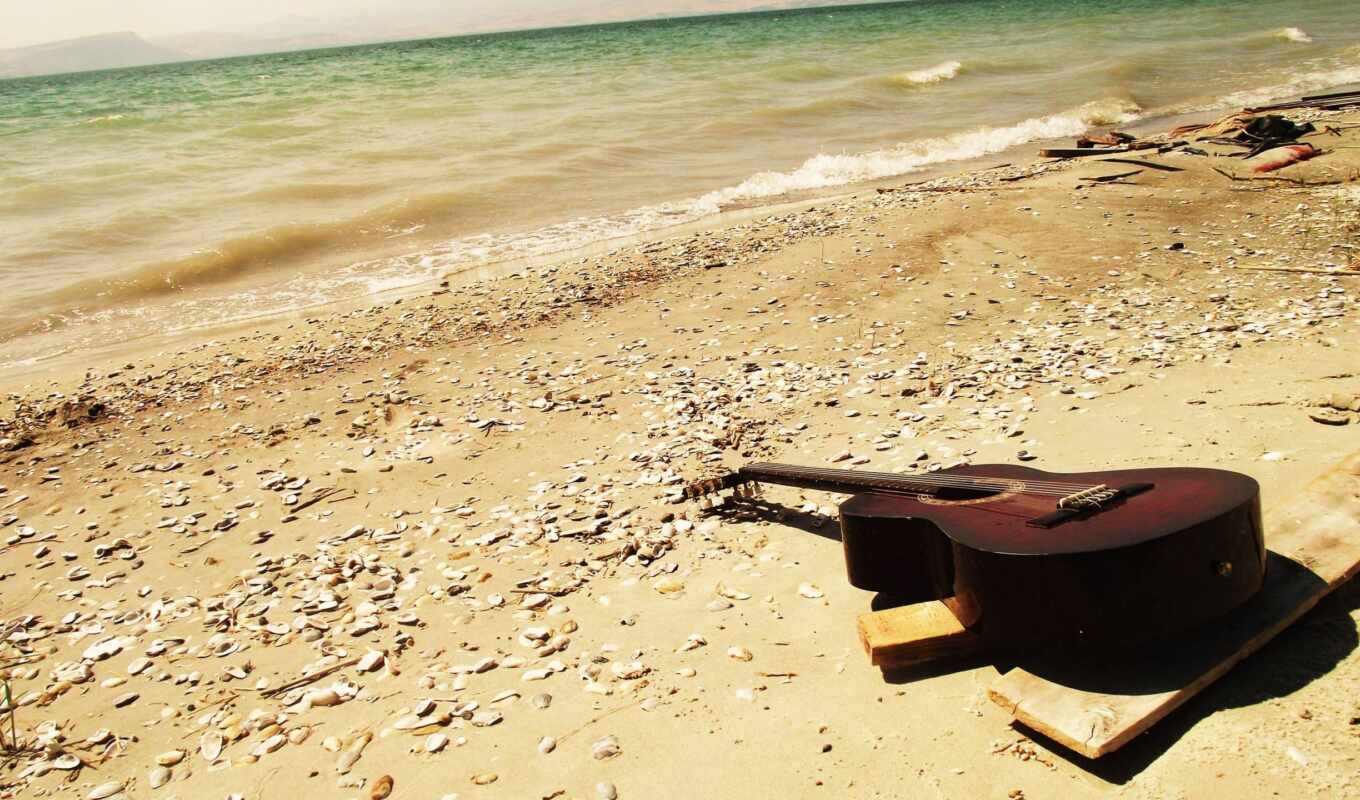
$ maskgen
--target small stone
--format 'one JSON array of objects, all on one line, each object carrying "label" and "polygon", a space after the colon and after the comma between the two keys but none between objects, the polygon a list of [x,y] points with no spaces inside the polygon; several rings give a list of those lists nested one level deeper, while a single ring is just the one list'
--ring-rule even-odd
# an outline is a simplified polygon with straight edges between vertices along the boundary
[{"label": "small stone", "polygon": [[480,773],[475,775],[471,778],[472,782],[477,785],[488,785],[497,781],[499,776],[495,773]]},{"label": "small stone", "polygon": [[539,740],[537,747],[539,752],[545,754],[551,753],[556,749],[557,743],[553,737],[549,736],[544,736]]},{"label": "small stone", "polygon": [[618,791],[614,784],[607,782],[598,782],[595,787],[596,795],[599,800],[617,800],[618,796]]},{"label": "small stone", "polygon": [[753,660],[753,655],[749,649],[741,646],[732,646],[727,651],[727,655],[731,658],[738,661],[747,662]]}]

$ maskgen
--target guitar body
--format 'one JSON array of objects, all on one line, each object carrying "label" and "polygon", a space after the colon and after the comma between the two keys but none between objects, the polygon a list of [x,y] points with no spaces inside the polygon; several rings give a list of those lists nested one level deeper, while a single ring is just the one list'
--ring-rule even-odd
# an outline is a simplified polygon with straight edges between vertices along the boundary
[{"label": "guitar body", "polygon": [[[963,488],[930,496],[861,492],[840,505],[842,537],[850,583],[860,588],[885,593],[906,602],[943,599],[965,627],[998,645],[1020,645],[1053,640],[1128,643],[1164,636],[1202,624],[1241,605],[1262,586],[1266,565],[1258,486],[1251,477],[1221,470],[1177,468],[1058,474],[1011,465],[970,465],[932,473],[936,476],[986,476],[994,482],[1014,481],[1015,492],[1003,486],[980,491]],[[1055,510],[1055,498],[1021,490],[1051,482],[1055,485],[1149,486],[1139,492],[1045,527],[1032,524]]]}]

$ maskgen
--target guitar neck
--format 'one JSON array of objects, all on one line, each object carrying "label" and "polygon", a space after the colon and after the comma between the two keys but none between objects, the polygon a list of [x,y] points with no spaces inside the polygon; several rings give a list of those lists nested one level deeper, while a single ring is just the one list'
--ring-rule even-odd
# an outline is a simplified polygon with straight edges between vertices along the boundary
[{"label": "guitar neck", "polygon": [[851,470],[809,468],[792,465],[769,463],[758,463],[740,468],[737,473],[738,480],[781,485],[813,490],[847,494],[870,492],[935,494],[940,487],[926,481],[916,481],[910,476],[897,476]]}]

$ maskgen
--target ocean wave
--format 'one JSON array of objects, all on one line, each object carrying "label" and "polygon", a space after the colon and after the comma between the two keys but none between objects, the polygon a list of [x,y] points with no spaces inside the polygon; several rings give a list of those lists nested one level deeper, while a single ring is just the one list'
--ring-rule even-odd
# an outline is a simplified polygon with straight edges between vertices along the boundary
[{"label": "ocean wave", "polygon": [[1276,37],[1292,42],[1301,43],[1312,43],[1313,39],[1307,32],[1300,28],[1291,26],[1281,29],[1275,33]]},{"label": "ocean wave", "polygon": [[1360,82],[1360,65],[1351,65],[1330,70],[1320,70],[1305,72],[1292,77],[1284,83],[1238,91],[1222,96],[1211,103],[1177,108],[1175,113],[1195,113],[1233,108],[1254,107],[1283,98],[1291,99],[1301,94]]},{"label": "ocean wave", "polygon": [[754,109],[752,113],[757,117],[785,121],[816,118],[872,108],[875,104],[867,99],[844,95],[828,96],[793,105],[764,106]]},{"label": "ocean wave", "polygon": [[1108,98],[1088,103],[1066,112],[1028,120],[1006,127],[985,127],[944,137],[903,144],[893,148],[855,155],[818,154],[793,171],[760,173],[735,186],[712,192],[696,201],[696,208],[708,213],[715,213],[724,207],[743,202],[855,183],[914,172],[931,165],[980,157],[1030,142],[1081,135],[1092,127],[1127,123],[1139,118],[1142,111],[1131,99]]},{"label": "ocean wave", "polygon": [[[400,238],[421,230],[466,206],[470,196],[461,192],[446,192],[417,196],[354,216],[325,222],[283,224],[227,240],[212,247],[177,258],[151,262],[112,276],[91,278],[62,287],[40,299],[66,309],[95,309],[179,293],[211,285],[226,283],[269,270],[290,272],[305,259],[329,252],[342,251],[355,246]],[[291,193],[284,186],[268,190],[272,201]],[[298,199],[311,194],[314,187],[298,186]]]},{"label": "ocean wave", "polygon": [[943,82],[957,77],[963,69],[963,64],[958,61],[950,60],[927,68],[886,76],[884,82],[892,86],[912,88]]}]

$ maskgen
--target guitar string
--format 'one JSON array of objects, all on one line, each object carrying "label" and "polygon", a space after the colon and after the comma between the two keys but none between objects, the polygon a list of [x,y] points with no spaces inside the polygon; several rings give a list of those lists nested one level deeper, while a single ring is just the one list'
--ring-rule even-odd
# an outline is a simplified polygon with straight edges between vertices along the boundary
[{"label": "guitar string", "polygon": [[912,474],[908,473],[886,473],[870,471],[812,467],[796,467],[761,463],[745,467],[741,471],[762,471],[796,476],[799,473],[815,473],[825,476],[844,476],[851,480],[866,478],[874,478],[892,480],[910,480],[929,483],[964,482],[975,483],[990,482],[999,486],[1008,486],[1016,483],[1053,488],[1069,488],[1076,489],[1089,488],[1089,485],[1054,481],[1032,481],[986,476]]},{"label": "guitar string", "polygon": [[[1020,482],[1011,482],[994,486],[974,483],[917,482],[904,479],[901,483],[908,485],[915,483],[920,486],[934,488],[978,489],[994,489],[1002,491],[1015,486],[1017,493],[1061,497],[1067,496],[1089,487],[1075,487],[1060,489],[1051,489],[1039,487],[1031,487]],[[920,494],[924,492],[910,492],[909,490],[869,483],[865,483],[862,488],[884,492],[900,492],[906,494]],[[827,481],[827,483],[848,483],[848,481]],[[835,489],[826,489],[826,491],[842,491]],[[853,493],[853,490],[846,489],[846,493]],[[759,483],[764,479],[752,479]],[[779,481],[771,480],[766,482],[778,483]]]},{"label": "guitar string", "polygon": [[1094,488],[1090,485],[1016,480],[997,478],[962,476],[938,476],[899,474],[817,468],[800,468],[796,470],[770,469],[753,465],[743,471],[759,473],[763,472],[772,476],[790,478],[808,477],[826,479],[830,482],[852,482],[858,480],[866,481],[881,480],[895,483],[952,488],[981,488],[1002,490],[1017,486],[1022,494],[1048,494],[1062,496]]}]

